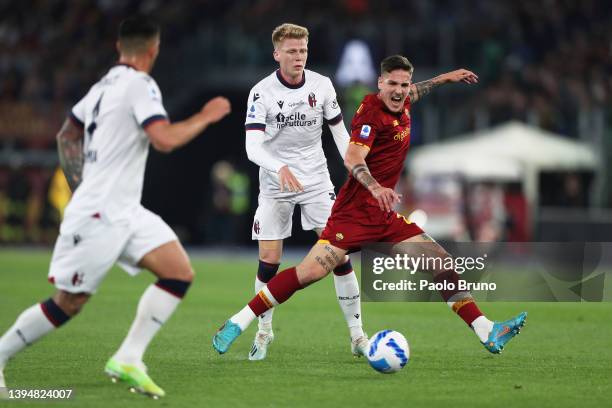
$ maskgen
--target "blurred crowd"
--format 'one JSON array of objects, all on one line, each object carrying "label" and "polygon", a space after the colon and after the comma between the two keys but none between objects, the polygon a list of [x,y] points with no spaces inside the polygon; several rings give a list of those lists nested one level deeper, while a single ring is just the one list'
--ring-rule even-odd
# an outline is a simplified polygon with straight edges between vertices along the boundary
[{"label": "blurred crowd", "polygon": [[[578,132],[576,120],[571,120],[574,112],[609,105],[612,93],[612,15],[605,0],[522,0],[514,1],[470,0],[411,0],[339,0],[335,1],[231,0],[227,1],[203,0],[168,2],[157,0],[44,0],[18,1],[2,0],[0,4],[0,94],[3,124],[7,117],[21,117],[27,109],[10,106],[19,103],[42,105],[46,111],[57,105],[65,107],[77,99],[114,59],[114,40],[118,22],[126,15],[136,12],[153,13],[163,26],[165,61],[175,60],[171,54],[187,46],[194,60],[198,58],[211,70],[238,64],[242,67],[270,67],[270,31],[277,24],[289,19],[305,25],[311,30],[310,65],[331,66],[337,64],[343,45],[352,38],[363,38],[371,47],[375,61],[388,54],[398,52],[406,53],[416,66],[438,71],[455,66],[466,66],[479,73],[483,84],[478,92],[469,97],[488,108],[495,122],[510,118],[529,120],[529,112],[536,112],[543,126],[574,137]],[[12,121],[12,126],[2,128],[4,138],[10,132],[33,133],[37,128],[36,123],[28,123],[29,129],[19,129],[19,124]],[[161,76],[172,76],[172,64],[167,64]]]},{"label": "blurred crowd", "polygon": [[[436,94],[427,102],[442,108],[440,120],[454,134],[516,118],[574,138],[583,137],[592,122],[590,114],[598,110],[607,118],[612,117],[612,16],[606,0],[452,0],[313,0],[299,1],[265,0],[198,0],[169,2],[157,0],[0,0],[0,194],[9,197],[8,181],[15,170],[24,167],[48,167],[49,160],[38,160],[27,155],[17,160],[14,152],[39,150],[54,154],[54,136],[68,110],[115,60],[114,42],[119,21],[127,15],[138,12],[152,14],[162,24],[162,55],[154,73],[161,85],[166,103],[201,91],[197,87],[173,86],[181,76],[201,76],[235,67],[260,73],[272,68],[270,34],[274,26],[289,20],[307,26],[311,32],[309,65],[330,74],[335,72],[343,46],[351,39],[362,39],[369,45],[375,65],[385,55],[400,53],[407,55],[417,67],[415,78],[420,81],[425,75],[463,66],[478,72],[481,82],[477,89]],[[11,212],[9,204],[0,207],[0,221]],[[50,186],[50,171],[46,169],[33,178],[47,177],[45,185]],[[415,119],[416,137],[420,122]]]}]

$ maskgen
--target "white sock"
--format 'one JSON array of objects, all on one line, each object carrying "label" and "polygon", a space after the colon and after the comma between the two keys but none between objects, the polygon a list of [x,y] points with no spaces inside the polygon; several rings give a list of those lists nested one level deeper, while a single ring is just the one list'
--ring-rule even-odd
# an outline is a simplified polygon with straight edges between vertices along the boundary
[{"label": "white sock", "polygon": [[56,328],[47,318],[43,312],[40,304],[35,304],[21,313],[15,322],[0,339],[0,371],[4,368],[6,362],[16,354],[27,346],[32,344]]},{"label": "white sock", "polygon": [[481,342],[486,342],[495,322],[489,320],[483,315],[475,319],[471,324],[472,327],[479,338]]},{"label": "white sock", "polygon": [[130,364],[140,364],[147,347],[155,335],[163,325],[171,316],[180,302],[181,299],[152,284],[147,288],[142,296],[138,305],[136,316],[127,335],[119,349],[114,356],[119,361]]},{"label": "white sock", "polygon": [[362,327],[360,294],[359,285],[354,270],[349,273],[341,276],[334,275],[334,283],[339,304],[341,308],[350,331],[351,339],[355,339],[364,335]]},{"label": "white sock", "polygon": [[[259,316],[258,329],[268,332],[272,331],[272,317],[273,319],[274,308],[267,311]],[[256,276],[255,283],[255,293],[257,294],[262,288],[266,286],[266,283],[262,282]]]},{"label": "white sock", "polygon": [[255,314],[251,309],[248,304],[244,308],[229,319],[234,323],[237,324],[243,332],[245,331],[252,322],[257,316]]}]

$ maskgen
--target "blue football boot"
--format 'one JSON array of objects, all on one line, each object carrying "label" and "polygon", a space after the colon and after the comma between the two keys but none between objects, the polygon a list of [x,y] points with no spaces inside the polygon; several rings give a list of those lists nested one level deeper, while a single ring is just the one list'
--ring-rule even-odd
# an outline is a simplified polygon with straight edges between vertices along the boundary
[{"label": "blue football boot", "polygon": [[225,323],[217,332],[213,337],[213,341],[212,343],[214,348],[219,354],[223,354],[227,352],[231,345],[242,332],[239,326],[231,321],[232,320],[227,320]]},{"label": "blue football boot", "polygon": [[526,320],[527,314],[526,312],[522,312],[516,317],[503,322],[495,322],[486,342],[482,343],[488,351],[494,354],[499,354],[504,348],[507,343],[520,332],[520,330],[524,325]]}]

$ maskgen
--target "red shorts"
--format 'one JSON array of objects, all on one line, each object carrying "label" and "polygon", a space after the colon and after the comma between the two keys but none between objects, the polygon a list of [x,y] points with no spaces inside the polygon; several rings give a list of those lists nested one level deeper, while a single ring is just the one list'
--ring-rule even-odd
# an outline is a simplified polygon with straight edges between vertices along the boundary
[{"label": "red shorts", "polygon": [[332,213],[322,234],[321,234],[319,242],[323,241],[337,247],[352,252],[358,252],[364,244],[376,242],[381,242],[398,243],[415,236],[422,234],[423,230],[417,225],[408,221],[404,216],[393,211],[389,213],[384,213],[378,209],[375,210],[381,212],[375,215],[381,221],[377,223],[361,222],[357,217],[353,217],[350,213],[342,215]]}]

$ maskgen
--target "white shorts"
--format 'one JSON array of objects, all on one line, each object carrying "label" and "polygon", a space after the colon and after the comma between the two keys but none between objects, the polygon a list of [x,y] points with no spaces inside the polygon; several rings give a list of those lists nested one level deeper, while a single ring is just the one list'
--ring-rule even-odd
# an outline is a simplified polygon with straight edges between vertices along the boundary
[{"label": "white shorts", "polygon": [[55,246],[49,270],[49,280],[54,283],[57,288],[72,293],[94,293],[112,266],[116,262],[128,273],[133,276],[139,273],[140,269],[137,265],[147,253],[164,244],[178,239],[176,235],[168,225],[157,215],[141,206],[135,212],[129,220],[123,220],[111,223],[103,218],[86,217],[76,223],[72,219],[70,231],[62,231],[58,237]]},{"label": "white shorts", "polygon": [[334,189],[317,190],[295,194],[287,194],[286,196],[273,198],[260,193],[258,200],[258,207],[255,214],[252,230],[252,240],[278,240],[287,238],[291,236],[293,212],[296,204],[300,205],[301,215],[301,222],[303,230],[312,230],[318,228],[324,228],[331,213],[335,198]]}]

